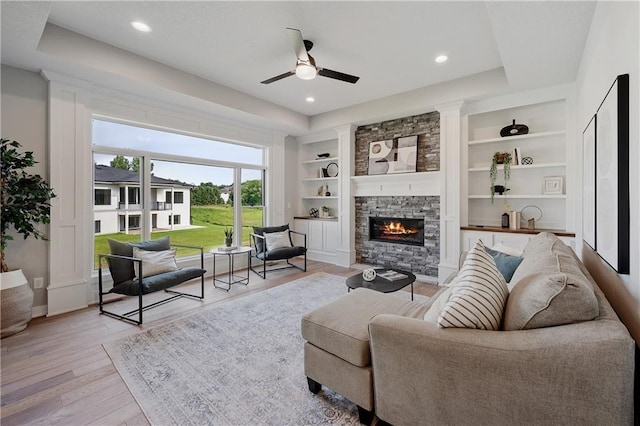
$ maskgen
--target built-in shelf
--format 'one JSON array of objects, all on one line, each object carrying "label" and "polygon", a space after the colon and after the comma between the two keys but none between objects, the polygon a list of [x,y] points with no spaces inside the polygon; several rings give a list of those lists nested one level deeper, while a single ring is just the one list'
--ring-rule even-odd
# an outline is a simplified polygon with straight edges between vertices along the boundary
[{"label": "built-in shelf", "polygon": [[520,234],[537,234],[541,232],[548,232],[553,233],[558,236],[565,237],[575,237],[575,233],[564,231],[566,230],[550,229],[536,229],[532,230],[524,228],[516,229],[504,228],[492,226],[472,225],[467,226],[463,226],[459,229],[470,231],[495,232],[513,233]]},{"label": "built-in shelf", "polygon": [[538,138],[560,135],[565,135],[567,131],[563,130],[558,131],[554,131],[533,133],[522,135],[503,137],[498,137],[486,139],[470,141],[469,140],[468,145],[473,145],[489,143],[498,142],[507,142],[509,141],[520,140]]},{"label": "built-in shelf", "polygon": [[301,179],[305,182],[322,181],[336,181],[339,179],[336,177],[324,177],[316,178],[318,177],[314,177],[312,178],[307,178]]},{"label": "built-in shelf", "polygon": [[325,199],[338,199],[338,197],[336,196],[303,196],[302,199],[316,200]]},{"label": "built-in shelf", "polygon": [[339,158],[337,157],[331,157],[329,158],[321,158],[303,161],[302,163],[305,164],[312,164],[330,162],[334,162],[339,160]]},{"label": "built-in shelf", "polygon": [[[549,199],[566,199],[566,194],[552,194],[554,195],[546,194],[541,194],[533,195],[529,194],[509,195],[499,195],[497,194],[493,197],[496,199]],[[469,195],[468,198],[471,199],[490,199],[492,195]]]},{"label": "built-in shelf", "polygon": [[[558,162],[556,163],[543,163],[527,165],[511,165],[511,170],[533,169],[538,168],[566,167],[566,162]],[[491,167],[487,166],[485,167],[477,167],[469,168],[468,171],[471,172],[489,171]],[[499,164],[500,170],[501,168]]]}]

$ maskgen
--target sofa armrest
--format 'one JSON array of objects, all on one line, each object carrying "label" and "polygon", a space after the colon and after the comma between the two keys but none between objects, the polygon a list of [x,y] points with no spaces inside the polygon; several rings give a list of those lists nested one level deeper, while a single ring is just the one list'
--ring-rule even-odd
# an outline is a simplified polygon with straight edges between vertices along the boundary
[{"label": "sofa armrest", "polygon": [[600,320],[543,329],[519,331],[486,331],[463,329],[442,329],[430,322],[393,315],[378,315],[371,321],[369,327],[375,390],[376,413],[382,419],[395,425],[422,424],[631,424],[633,420],[633,389],[634,343],[620,321]]}]

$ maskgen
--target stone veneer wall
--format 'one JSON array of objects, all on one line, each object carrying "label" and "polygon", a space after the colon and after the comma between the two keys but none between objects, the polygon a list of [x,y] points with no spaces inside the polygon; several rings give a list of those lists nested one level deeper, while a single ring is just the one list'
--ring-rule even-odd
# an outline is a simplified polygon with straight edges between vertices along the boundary
[{"label": "stone veneer wall", "polygon": [[368,175],[368,166],[369,144],[373,142],[408,136],[418,135],[417,164],[417,172],[432,171],[439,171],[440,155],[440,117],[438,111],[407,117],[361,126],[356,129],[355,136],[355,176]]},{"label": "stone veneer wall", "polygon": [[[418,274],[434,277],[438,277],[438,269],[440,249],[440,204],[438,196],[382,196],[378,197],[355,197],[355,238],[356,262],[384,266],[393,266],[411,271]],[[424,236],[424,246],[415,246],[369,240],[369,216],[412,218],[424,218],[425,229]]]},{"label": "stone veneer wall", "polygon": [[[357,262],[385,266],[395,266],[409,270],[422,275],[437,277],[440,251],[440,202],[437,196],[381,196],[377,197],[355,197],[355,246]],[[438,171],[440,160],[440,116],[437,111],[357,127],[355,134],[355,176],[368,175],[369,142],[381,141],[406,136],[418,135],[417,162],[417,172]],[[369,215],[387,217],[423,218],[425,222],[425,246],[414,246],[375,241],[369,241],[369,228],[368,219]],[[411,173],[406,176],[410,179]]]}]

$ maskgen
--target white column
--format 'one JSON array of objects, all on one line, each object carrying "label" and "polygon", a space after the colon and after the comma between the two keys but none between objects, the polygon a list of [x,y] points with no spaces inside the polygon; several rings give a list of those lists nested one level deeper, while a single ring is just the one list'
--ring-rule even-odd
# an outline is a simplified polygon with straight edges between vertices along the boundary
[{"label": "white column", "polygon": [[285,170],[287,165],[285,163],[285,142],[286,134],[279,132],[273,132],[272,145],[269,149],[269,155],[267,185],[268,192],[266,201],[268,202],[266,225],[278,225],[285,224],[285,196],[284,192],[285,184]]},{"label": "white column", "polygon": [[48,122],[50,183],[56,194],[51,203],[49,266],[50,270],[50,284],[47,288],[48,308],[47,316],[54,315],[87,307],[87,283],[89,278],[86,266],[93,251],[87,247],[93,237],[87,218],[92,217],[91,200],[92,180],[90,138],[84,125],[77,124],[89,122],[82,93],[79,89],[49,80],[49,113]]},{"label": "white column", "polygon": [[434,106],[440,114],[440,167],[441,175],[440,198],[440,261],[438,271],[438,282],[443,282],[449,275],[457,270],[460,247],[460,184],[461,162],[461,110],[463,106],[462,100],[442,105]]},{"label": "white column", "polygon": [[338,244],[336,262],[338,266],[348,267],[355,262],[356,258],[355,247],[355,202],[352,189],[351,177],[354,171],[355,163],[354,152],[355,154],[355,125],[345,125],[335,129],[338,136],[338,155],[340,159],[338,180],[339,190],[338,221]]}]

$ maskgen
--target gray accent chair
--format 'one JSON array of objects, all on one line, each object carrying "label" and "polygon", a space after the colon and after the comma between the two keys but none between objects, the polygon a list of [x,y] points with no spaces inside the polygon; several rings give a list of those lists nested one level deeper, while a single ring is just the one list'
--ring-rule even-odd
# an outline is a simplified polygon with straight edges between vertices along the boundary
[{"label": "gray accent chair", "polygon": [[[181,297],[185,297],[204,300],[204,255],[202,247],[171,244],[169,236],[164,238],[136,243],[132,242],[126,243],[114,240],[108,240],[111,254],[99,254],[99,305],[100,313],[125,321],[141,325],[143,321],[143,311],[150,309]],[[142,278],[137,277],[143,277],[142,260],[133,257],[133,247],[149,251],[159,251],[168,250],[174,247],[200,249],[200,268],[189,267]],[[127,296],[134,296],[138,298],[138,308],[122,314],[106,310],[104,296],[109,294],[119,294]],[[200,294],[196,295],[170,290],[170,288],[199,277],[201,278]],[[167,298],[147,305],[143,305],[143,295],[153,293],[162,290],[172,295]],[[102,264],[106,259],[113,282],[113,286],[109,291],[104,291]],[[137,314],[138,319],[133,318]]]},{"label": "gray accent chair", "polygon": [[[250,269],[262,278],[266,280],[266,272],[290,268],[296,268],[306,273],[307,265],[307,261],[306,234],[294,231],[290,229],[288,224],[284,225],[268,227],[253,227],[254,232],[250,234],[252,251],[250,258]],[[267,250],[266,244],[265,233],[280,232],[289,231],[289,241],[292,247],[284,247]],[[286,265],[282,266],[266,268],[268,264],[283,260],[286,261]],[[303,266],[291,262],[291,259],[295,258],[303,255]],[[303,245],[295,245],[293,235],[303,239]],[[255,268],[252,261],[254,258],[258,261],[257,265],[258,269]]]}]

